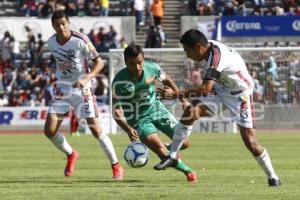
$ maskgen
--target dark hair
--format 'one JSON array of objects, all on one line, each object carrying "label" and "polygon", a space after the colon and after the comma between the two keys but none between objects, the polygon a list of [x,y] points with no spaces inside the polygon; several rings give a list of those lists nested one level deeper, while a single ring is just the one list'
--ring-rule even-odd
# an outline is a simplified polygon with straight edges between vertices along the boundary
[{"label": "dark hair", "polygon": [[202,46],[206,46],[208,45],[208,41],[206,37],[203,33],[198,30],[194,29],[190,29],[183,34],[180,39],[180,43],[192,48],[194,48],[199,42],[201,45]]},{"label": "dark hair", "polygon": [[137,57],[140,53],[141,54],[144,56],[144,53],[142,49],[139,45],[131,44],[129,46],[125,48],[124,52],[124,56],[125,62],[127,58],[130,57],[135,57],[133,58]]},{"label": "dark hair", "polygon": [[68,22],[69,20],[69,18],[67,14],[62,10],[58,10],[54,12],[51,18],[52,25],[55,21],[56,20],[61,18],[65,18]]}]

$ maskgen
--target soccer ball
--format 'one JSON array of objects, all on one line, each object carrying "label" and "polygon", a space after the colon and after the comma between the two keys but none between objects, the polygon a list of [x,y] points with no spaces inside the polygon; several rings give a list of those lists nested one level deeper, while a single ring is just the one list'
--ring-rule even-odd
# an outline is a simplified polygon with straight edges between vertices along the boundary
[{"label": "soccer ball", "polygon": [[125,150],[124,154],[124,158],[127,164],[131,167],[135,168],[139,168],[144,166],[147,164],[149,157],[149,149],[143,143],[139,142],[134,142],[130,144],[129,144]]}]

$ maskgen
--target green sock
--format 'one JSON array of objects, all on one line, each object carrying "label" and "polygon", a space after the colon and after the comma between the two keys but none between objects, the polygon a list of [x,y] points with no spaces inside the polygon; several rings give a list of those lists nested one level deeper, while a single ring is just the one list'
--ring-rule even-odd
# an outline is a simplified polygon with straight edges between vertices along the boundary
[{"label": "green sock", "polygon": [[178,160],[178,163],[176,167],[174,168],[184,173],[185,174],[192,172],[193,170],[185,164],[182,160]]}]

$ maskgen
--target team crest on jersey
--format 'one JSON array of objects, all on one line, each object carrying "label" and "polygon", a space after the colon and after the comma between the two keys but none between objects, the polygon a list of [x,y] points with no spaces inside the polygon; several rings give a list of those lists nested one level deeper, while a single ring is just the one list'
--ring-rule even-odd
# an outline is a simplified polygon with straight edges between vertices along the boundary
[{"label": "team crest on jersey", "polygon": [[67,52],[67,57],[73,59],[71,58],[75,58],[75,50],[71,49],[70,48]]},{"label": "team crest on jersey", "polygon": [[129,92],[127,93],[132,93],[134,90],[134,85],[130,83],[126,84],[123,86],[124,91]]}]

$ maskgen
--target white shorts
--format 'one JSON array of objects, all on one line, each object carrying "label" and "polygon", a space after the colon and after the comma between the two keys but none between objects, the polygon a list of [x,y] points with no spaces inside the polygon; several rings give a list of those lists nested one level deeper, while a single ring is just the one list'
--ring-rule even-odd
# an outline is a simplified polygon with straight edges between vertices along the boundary
[{"label": "white shorts", "polygon": [[230,116],[220,116],[226,118],[230,117],[231,120],[235,122],[239,125],[246,128],[255,128],[255,108],[253,98],[253,91],[251,90],[244,92],[240,91],[230,92],[223,90],[216,90],[216,94],[212,94],[205,97],[195,98],[199,100],[209,108],[209,110],[215,113],[222,114],[224,104],[230,112]]},{"label": "white shorts", "polygon": [[91,88],[78,89],[76,88],[61,88],[57,87],[56,89],[55,87],[54,97],[53,101],[52,101],[48,111],[50,113],[62,114],[66,114],[70,111],[70,107],[71,105],[74,109],[77,118],[89,118],[98,117],[97,107],[96,100],[95,96],[94,96]]}]

